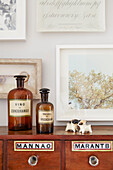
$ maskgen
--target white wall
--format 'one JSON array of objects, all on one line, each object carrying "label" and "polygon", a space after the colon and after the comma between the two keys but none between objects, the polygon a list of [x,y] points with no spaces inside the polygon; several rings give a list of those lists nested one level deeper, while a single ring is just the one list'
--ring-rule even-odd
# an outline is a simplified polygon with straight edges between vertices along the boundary
[{"label": "white wall", "polygon": [[[36,11],[35,7],[36,5],[36,1],[34,0],[27,0],[27,22],[26,20],[27,26],[27,37],[26,41],[0,41],[0,58],[42,58],[43,64],[42,81],[43,87],[49,87],[51,90],[50,100],[55,106],[55,60],[56,56],[55,55],[55,51],[56,45],[65,44],[112,44],[113,42],[113,12],[113,0],[106,0],[106,32],[104,33],[40,33],[36,32],[36,22],[35,24],[36,18]],[[1,126],[6,125],[8,124],[7,101],[8,100],[0,100],[0,124]],[[35,125],[35,106],[37,102],[36,100],[34,103],[33,121],[33,125]],[[59,123],[55,121],[55,124],[57,125],[61,123]]]}]

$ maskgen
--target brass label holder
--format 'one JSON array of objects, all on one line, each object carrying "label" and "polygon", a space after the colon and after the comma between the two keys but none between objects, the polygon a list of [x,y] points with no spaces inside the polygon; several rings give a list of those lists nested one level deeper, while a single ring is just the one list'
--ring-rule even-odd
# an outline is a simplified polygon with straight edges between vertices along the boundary
[{"label": "brass label holder", "polygon": [[14,141],[14,151],[54,151],[54,141]]},{"label": "brass label holder", "polygon": [[86,151],[84,152],[89,151],[113,151],[113,146],[112,148],[113,144],[112,146],[112,141],[72,141],[72,151],[80,151],[78,152],[82,151]]}]

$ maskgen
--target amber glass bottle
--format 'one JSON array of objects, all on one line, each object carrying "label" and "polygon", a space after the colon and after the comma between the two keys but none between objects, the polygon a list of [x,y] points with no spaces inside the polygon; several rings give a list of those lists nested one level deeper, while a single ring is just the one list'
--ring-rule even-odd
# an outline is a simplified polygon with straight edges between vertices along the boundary
[{"label": "amber glass bottle", "polygon": [[36,121],[37,133],[52,133],[53,131],[53,116],[54,108],[52,103],[48,102],[48,94],[50,91],[49,89],[45,88],[41,89],[40,88],[41,98],[41,102],[37,104],[36,109]]},{"label": "amber glass bottle", "polygon": [[33,96],[31,91],[27,89],[24,88],[24,81],[26,77],[27,76],[21,75],[17,75],[13,77],[16,78],[17,82],[17,88],[10,91],[8,95],[8,126],[9,130],[27,130],[32,129],[32,104]]}]

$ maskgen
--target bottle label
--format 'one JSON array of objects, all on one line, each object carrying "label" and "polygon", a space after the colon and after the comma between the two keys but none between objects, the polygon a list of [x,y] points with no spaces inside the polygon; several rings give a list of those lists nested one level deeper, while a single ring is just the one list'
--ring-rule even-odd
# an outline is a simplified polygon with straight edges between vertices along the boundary
[{"label": "bottle label", "polygon": [[16,99],[13,100],[13,99],[9,101],[9,108],[10,116],[13,117],[20,117],[31,116],[31,100],[30,99],[26,100],[18,99],[14,100]]},{"label": "bottle label", "polygon": [[49,123],[53,123],[53,111],[47,111],[41,110],[43,111],[39,111],[38,115],[39,115],[38,123],[45,123],[43,124]]}]

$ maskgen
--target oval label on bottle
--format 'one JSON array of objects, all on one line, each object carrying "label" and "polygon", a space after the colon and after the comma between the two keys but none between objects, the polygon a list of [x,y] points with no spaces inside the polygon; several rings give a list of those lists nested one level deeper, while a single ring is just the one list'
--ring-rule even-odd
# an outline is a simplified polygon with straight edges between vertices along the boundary
[{"label": "oval label on bottle", "polygon": [[54,151],[54,141],[14,141],[14,151]]},{"label": "oval label on bottle", "polygon": [[112,151],[112,141],[72,141],[72,151]]},{"label": "oval label on bottle", "polygon": [[53,123],[53,111],[49,111],[39,110],[38,113],[38,123],[45,123],[43,124],[49,123]]},{"label": "oval label on bottle", "polygon": [[29,98],[28,100],[22,99],[15,99],[17,100],[13,99],[10,99],[9,102],[9,115],[12,117],[20,117],[31,116],[31,101]]}]

